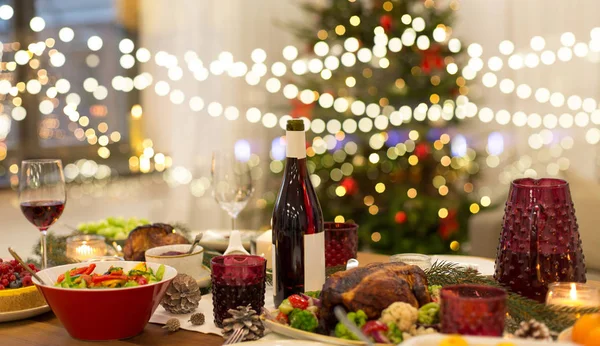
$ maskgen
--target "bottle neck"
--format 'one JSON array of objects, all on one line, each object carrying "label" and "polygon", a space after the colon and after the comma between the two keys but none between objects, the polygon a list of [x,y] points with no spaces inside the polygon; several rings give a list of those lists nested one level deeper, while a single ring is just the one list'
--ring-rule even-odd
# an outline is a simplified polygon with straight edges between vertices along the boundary
[{"label": "bottle neck", "polygon": [[305,135],[304,131],[291,131],[287,130],[286,133],[286,140],[287,144],[286,149],[286,157],[291,158],[304,159],[306,156],[306,144]]}]

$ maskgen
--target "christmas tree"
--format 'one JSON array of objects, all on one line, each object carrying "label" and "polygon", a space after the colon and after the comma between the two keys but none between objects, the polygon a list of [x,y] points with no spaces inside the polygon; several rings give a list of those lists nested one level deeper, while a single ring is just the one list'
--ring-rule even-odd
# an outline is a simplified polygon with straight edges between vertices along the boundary
[{"label": "christmas tree", "polygon": [[302,90],[292,102],[291,117],[305,117],[311,120],[307,152],[312,181],[317,191],[326,220],[358,222],[361,246],[388,253],[416,252],[427,253],[442,253],[460,251],[460,245],[467,237],[467,219],[479,210],[479,204],[470,202],[469,195],[473,190],[473,179],[478,170],[475,151],[468,148],[466,140],[455,128],[459,119],[476,114],[476,106],[467,99],[469,90],[461,73],[465,60],[460,41],[452,36],[452,23],[459,4],[455,1],[412,0],[368,1],[329,0],[325,5],[306,5],[305,9],[315,18],[316,24],[295,27],[297,35],[306,42],[308,49],[292,64],[292,70],[297,76],[292,81]]}]

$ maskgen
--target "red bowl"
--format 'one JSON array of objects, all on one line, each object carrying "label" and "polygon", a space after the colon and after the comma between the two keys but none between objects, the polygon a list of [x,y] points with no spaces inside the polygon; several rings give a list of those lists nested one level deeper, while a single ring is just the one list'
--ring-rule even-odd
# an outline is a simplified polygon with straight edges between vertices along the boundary
[{"label": "red bowl", "polygon": [[[165,266],[165,273],[162,281],[146,285],[133,287],[106,289],[73,289],[41,285],[37,280],[33,279],[34,283],[45,298],[50,307],[72,337],[81,340],[112,340],[129,338],[141,333],[159,304],[167,288],[178,272],[170,266]],[[79,267],[83,264],[71,264],[41,270],[38,274],[46,283],[54,284],[58,276],[73,268]],[[124,271],[130,270],[141,262],[119,261],[96,262],[95,273],[104,273],[111,266],[123,267]],[[147,263],[155,272],[161,264]]]}]

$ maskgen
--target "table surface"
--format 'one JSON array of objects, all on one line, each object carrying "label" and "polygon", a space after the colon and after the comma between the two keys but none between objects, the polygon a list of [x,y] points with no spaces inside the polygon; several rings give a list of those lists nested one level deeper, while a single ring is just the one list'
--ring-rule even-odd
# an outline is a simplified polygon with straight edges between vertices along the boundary
[{"label": "table surface", "polygon": [[[147,346],[162,345],[197,346],[197,345],[214,346],[222,345],[224,339],[219,336],[181,330],[174,333],[168,333],[161,325],[153,324],[148,324],[143,333],[135,337],[125,340],[89,343],[71,338],[53,313],[50,312],[33,318],[25,320],[0,324],[0,339],[4,345],[40,346],[48,346],[113,345],[117,346],[134,345],[143,345]],[[358,258],[361,265],[376,262],[384,262],[388,261],[388,256],[368,253],[359,253]]]}]

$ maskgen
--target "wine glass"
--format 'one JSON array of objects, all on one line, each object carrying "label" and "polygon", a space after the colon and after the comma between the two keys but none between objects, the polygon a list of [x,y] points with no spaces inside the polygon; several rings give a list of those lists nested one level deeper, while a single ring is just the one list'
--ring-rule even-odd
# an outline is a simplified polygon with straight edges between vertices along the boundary
[{"label": "wine glass", "polygon": [[64,209],[66,201],[66,193],[64,176],[61,160],[49,159],[38,159],[34,160],[24,160],[21,164],[21,175],[19,185],[19,198],[21,210],[25,216],[32,224],[38,228],[41,233],[41,245],[42,269],[47,267],[46,233],[49,227],[56,222],[61,215]]},{"label": "wine glass", "polygon": [[226,211],[232,218],[232,230],[235,230],[235,221],[240,212],[244,209],[247,203],[254,191],[250,172],[250,168],[247,162],[239,160],[233,153],[227,153],[213,152],[211,170],[213,190],[213,195],[220,207]]}]

